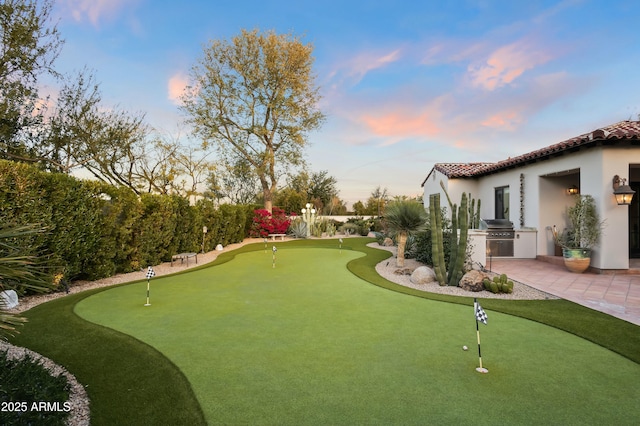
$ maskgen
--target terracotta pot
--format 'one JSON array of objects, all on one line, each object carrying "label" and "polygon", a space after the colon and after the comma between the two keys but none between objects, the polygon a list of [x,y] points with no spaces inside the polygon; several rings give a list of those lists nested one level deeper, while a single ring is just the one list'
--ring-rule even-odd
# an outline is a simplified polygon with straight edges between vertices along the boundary
[{"label": "terracotta pot", "polygon": [[570,272],[577,273],[583,273],[589,268],[591,259],[591,249],[580,248],[574,249],[563,248],[563,253],[564,263],[567,268]]}]

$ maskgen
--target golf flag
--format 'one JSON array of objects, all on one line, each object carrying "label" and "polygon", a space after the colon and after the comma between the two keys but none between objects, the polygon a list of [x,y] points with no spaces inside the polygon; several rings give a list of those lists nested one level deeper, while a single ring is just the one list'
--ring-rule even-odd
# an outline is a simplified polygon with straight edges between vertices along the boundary
[{"label": "golf flag", "polygon": [[149,280],[156,275],[155,272],[151,266],[149,266],[146,273],[147,283],[147,291],[146,304],[143,306],[150,306],[150,291]]},{"label": "golf flag", "polygon": [[487,315],[480,305],[477,301],[474,301],[475,309],[475,314],[476,320],[481,322],[485,324],[486,326],[487,322],[487,318],[488,319]]},{"label": "golf flag", "polygon": [[147,280],[148,280],[156,275],[155,272],[151,266],[149,266],[147,271],[146,276]]}]

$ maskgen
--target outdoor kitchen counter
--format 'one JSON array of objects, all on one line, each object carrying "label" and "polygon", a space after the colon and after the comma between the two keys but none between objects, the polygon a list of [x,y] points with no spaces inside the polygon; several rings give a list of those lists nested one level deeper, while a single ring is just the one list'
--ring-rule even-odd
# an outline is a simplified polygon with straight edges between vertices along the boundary
[{"label": "outdoor kitchen counter", "polygon": [[515,230],[514,249],[514,258],[531,258],[535,259],[537,255],[537,229],[519,229]]}]

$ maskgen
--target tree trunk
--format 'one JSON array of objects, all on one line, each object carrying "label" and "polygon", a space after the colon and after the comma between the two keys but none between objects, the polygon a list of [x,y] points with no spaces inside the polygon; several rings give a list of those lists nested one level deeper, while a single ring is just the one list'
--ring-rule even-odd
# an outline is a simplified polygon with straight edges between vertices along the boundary
[{"label": "tree trunk", "polygon": [[[272,213],[272,208],[273,206],[272,201],[271,199],[267,200],[265,196],[264,205],[264,209],[266,210],[270,213]],[[265,195],[266,197],[266,194]]]},{"label": "tree trunk", "polygon": [[398,239],[397,244],[398,242],[397,253],[397,264],[396,264],[398,268],[404,267],[405,248],[407,239],[407,234],[404,232],[400,232],[398,235]]},{"label": "tree trunk", "polygon": [[271,187],[264,176],[260,176],[260,180],[263,191],[263,195],[264,209],[271,213],[272,213],[273,201],[273,192],[271,189]]}]

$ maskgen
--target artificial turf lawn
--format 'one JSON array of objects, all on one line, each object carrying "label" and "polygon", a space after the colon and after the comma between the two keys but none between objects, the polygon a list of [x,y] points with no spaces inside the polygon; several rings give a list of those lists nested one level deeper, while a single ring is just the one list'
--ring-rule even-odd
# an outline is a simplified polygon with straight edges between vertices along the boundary
[{"label": "artificial turf lawn", "polygon": [[[347,273],[344,264],[350,258],[349,271],[397,291],[388,281],[377,279],[371,266],[386,255],[363,247],[366,240],[349,240],[348,245],[368,253],[367,257],[345,250],[340,254],[333,243],[306,241],[279,245],[277,268],[271,268],[271,255],[254,246],[220,256],[218,266],[152,281],[152,307],[143,308],[146,281],[101,292],[77,305],[78,312],[116,328],[122,327],[167,355],[188,377],[210,423],[377,423],[492,424],[496,423],[631,424],[637,416],[639,365],[567,333],[490,310],[490,304],[501,310],[512,310],[569,329],[580,323],[588,330],[600,327],[609,316],[585,316],[586,309],[568,303],[542,302],[514,303],[482,301],[490,316],[490,325],[482,328],[484,362],[491,372],[487,375],[476,374],[475,327],[471,307],[410,297],[367,284]],[[106,391],[92,394],[92,388],[105,387],[120,393],[132,383],[129,376],[151,381],[145,391],[128,405],[138,407],[148,400],[145,419],[151,424],[168,423],[155,412],[199,411],[181,400],[157,403],[156,386],[189,400],[190,391],[179,374],[159,373],[160,360],[149,369],[151,348],[127,336],[71,318],[56,320],[60,310],[69,310],[76,302],[57,301],[66,308],[47,308],[48,303],[29,312],[31,321],[20,338],[54,355],[55,360],[76,359],[68,368],[84,370],[81,381],[88,384],[93,403],[103,407],[93,418],[97,425],[118,418],[130,423]],[[112,380],[101,359],[91,367],[91,358],[105,358],[123,371],[123,382]],[[100,334],[117,336],[125,343],[116,352],[109,342],[100,343]],[[89,343],[67,347],[83,336],[68,338],[78,332],[97,336]],[[636,348],[638,328],[633,326],[630,347],[617,348],[620,353]],[[580,317],[571,321],[556,313],[556,307]],[[292,250],[286,249],[332,245],[332,250]],[[614,335],[628,323],[613,319]],[[126,347],[128,341],[141,352],[133,356]],[[40,334],[46,322],[52,323],[48,334]],[[179,419],[172,424],[199,423]],[[464,343],[472,348],[466,353],[460,349]],[[108,377],[99,381],[96,370]]]},{"label": "artificial turf lawn", "polygon": [[145,283],[104,291],[77,303],[76,311],[81,317],[136,337],[154,347],[171,359],[189,379],[209,423],[238,424],[366,423],[405,424],[421,419],[436,423],[494,423],[497,417],[521,424],[533,419],[541,423],[593,422],[598,424],[631,422],[638,413],[640,366],[582,339],[549,327],[507,315],[491,312],[491,327],[483,327],[485,362],[492,374],[480,377],[474,370],[478,361],[475,351],[462,352],[462,345],[475,346],[475,323],[472,310],[468,306],[446,304],[385,291],[356,278],[343,266],[363,253],[323,249],[286,249],[286,245],[277,252],[277,267],[272,269],[271,254],[258,251],[241,254],[225,265],[153,281],[152,307],[142,307]]}]

